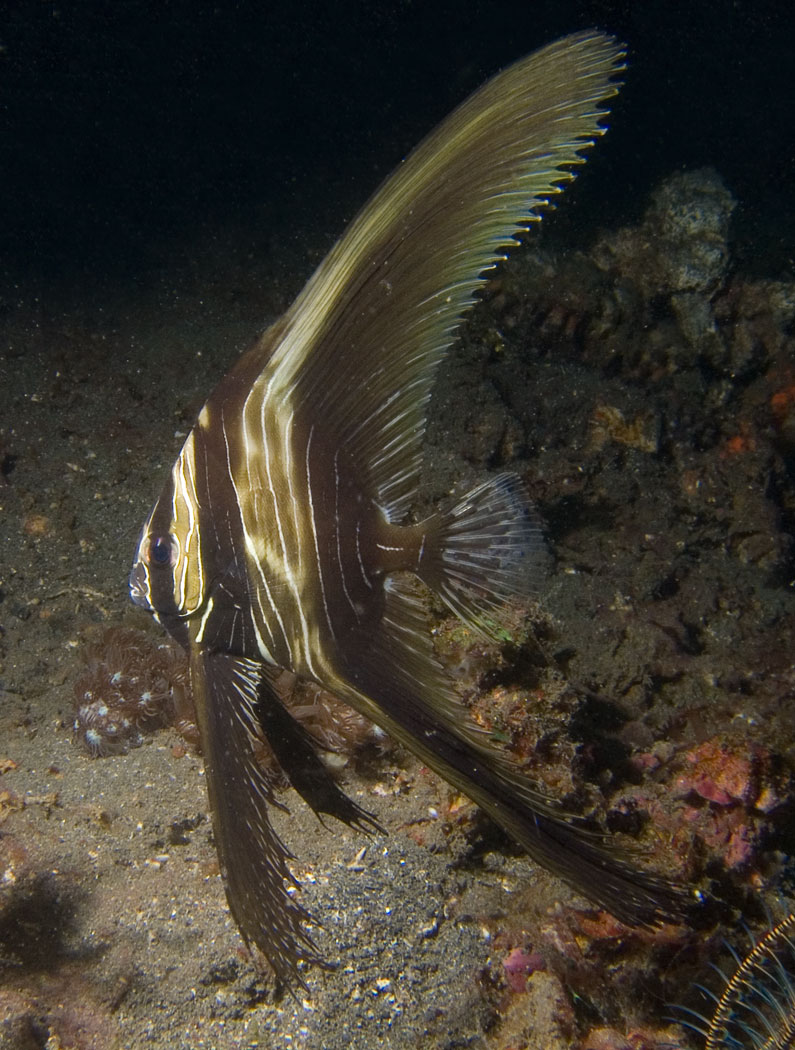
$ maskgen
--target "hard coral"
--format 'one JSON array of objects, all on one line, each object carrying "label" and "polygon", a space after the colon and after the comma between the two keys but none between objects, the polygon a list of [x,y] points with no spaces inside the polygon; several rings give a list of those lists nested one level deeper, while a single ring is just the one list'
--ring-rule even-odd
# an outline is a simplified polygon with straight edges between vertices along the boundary
[{"label": "hard coral", "polygon": [[696,171],[676,174],[662,182],[653,193],[642,223],[638,228],[625,229],[604,238],[599,250],[611,256],[612,265],[631,276],[642,288],[646,298],[666,293],[673,296],[713,292],[722,282],[729,265],[728,222],[737,203],[716,171],[707,168]]},{"label": "hard coral", "polygon": [[525,949],[521,947],[514,947],[503,960],[502,963],[506,981],[512,991],[518,993],[525,991],[529,977],[537,971],[546,969],[546,963],[543,957],[539,952]]},{"label": "hard coral", "polygon": [[684,821],[690,828],[690,833],[696,832],[712,854],[720,859],[728,870],[744,867],[753,861],[766,825],[765,817],[784,804],[787,789],[770,752],[761,747],[713,737],[691,749],[684,755],[685,769],[675,780],[675,792],[685,799]]},{"label": "hard coral", "polygon": [[700,797],[721,806],[726,806],[736,803],[753,803],[758,793],[751,755],[746,751],[730,746],[715,737],[700,744],[686,753],[685,758],[690,770],[679,778],[676,786],[681,790],[687,792],[693,791]]}]

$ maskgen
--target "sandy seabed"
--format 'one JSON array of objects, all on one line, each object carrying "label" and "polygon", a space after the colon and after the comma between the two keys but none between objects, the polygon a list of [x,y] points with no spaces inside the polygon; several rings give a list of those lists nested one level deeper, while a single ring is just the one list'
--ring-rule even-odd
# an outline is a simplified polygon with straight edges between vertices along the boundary
[{"label": "sandy seabed", "polygon": [[158,627],[127,601],[126,582],[139,528],[210,386],[298,288],[313,261],[264,255],[252,263],[228,230],[177,250],[137,284],[84,288],[19,285],[3,302],[0,403],[0,1048],[214,1047],[435,1048],[618,1047],[628,1032],[641,1032],[632,1046],[696,1045],[663,1021],[671,1002],[688,1002],[740,916],[763,926],[763,907],[786,912],[792,885],[793,638],[792,475],[795,450],[795,284],[732,273],[728,228],[733,201],[714,172],[698,172],[664,183],[637,226],[591,237],[565,254],[552,234],[532,240],[493,281],[442,371],[431,411],[424,500],[431,503],[499,468],[523,474],[545,519],[556,564],[526,625],[489,650],[431,609],[440,656],[456,673],[471,713],[552,793],[642,848],[655,868],[701,889],[712,901],[694,927],[644,935],[617,927],[527,860],[437,778],[399,749],[350,761],[341,774],[344,789],[389,831],[372,837],[319,821],[289,791],[276,821],[291,851],[328,971],[308,970],[305,996],[279,996],[268,974],[256,971],[228,912],[212,843],[201,761],[172,727],[161,728],[128,753],[95,758],[73,738],[75,683],[106,628],[125,624],[161,641]]}]

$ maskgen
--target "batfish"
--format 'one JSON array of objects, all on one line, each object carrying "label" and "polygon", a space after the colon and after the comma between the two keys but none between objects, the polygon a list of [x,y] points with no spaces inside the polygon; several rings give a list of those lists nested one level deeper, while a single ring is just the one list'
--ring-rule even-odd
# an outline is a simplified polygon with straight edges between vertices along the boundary
[{"label": "batfish", "polygon": [[188,652],[214,830],[229,906],[246,942],[262,950],[282,984],[301,984],[299,961],[320,962],[288,863],[291,855],[270,824],[276,775],[258,760],[263,736],[296,790],[314,809],[364,829],[376,823],[343,793],[315,752],[312,739],[286,710],[274,683],[282,668],[313,681],[365,714],[486,811],[537,861],[627,924],[657,924],[680,912],[681,890],[630,861],[570,818],[474,725],[434,655],[427,622],[424,584],[476,632],[492,633],[505,606],[537,590],[546,556],[538,519],[520,479],[509,472],[490,477],[452,505],[419,522],[411,517],[417,496],[427,411],[437,367],[489,272],[573,174],[585,151],[605,131],[606,101],[616,94],[625,57],[621,44],[597,30],[569,35],[506,68],[467,99],[404,160],[359,213],[284,315],[245,353],[207,400],[142,531],[130,580],[132,601],[144,606]]}]

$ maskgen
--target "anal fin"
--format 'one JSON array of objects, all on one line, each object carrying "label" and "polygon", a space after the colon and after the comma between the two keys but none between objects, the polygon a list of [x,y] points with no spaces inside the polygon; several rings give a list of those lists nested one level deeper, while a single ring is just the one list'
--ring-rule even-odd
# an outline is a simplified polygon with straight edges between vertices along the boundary
[{"label": "anal fin", "polygon": [[528,851],[529,856],[562,878],[583,895],[627,924],[651,927],[682,920],[694,901],[685,889],[641,867],[611,839],[589,830],[561,809],[503,753],[493,747],[486,733],[475,725],[435,659],[424,620],[422,604],[409,579],[397,577],[386,581],[384,615],[377,627],[349,640],[345,673],[360,691],[359,705],[397,739],[482,808]]}]

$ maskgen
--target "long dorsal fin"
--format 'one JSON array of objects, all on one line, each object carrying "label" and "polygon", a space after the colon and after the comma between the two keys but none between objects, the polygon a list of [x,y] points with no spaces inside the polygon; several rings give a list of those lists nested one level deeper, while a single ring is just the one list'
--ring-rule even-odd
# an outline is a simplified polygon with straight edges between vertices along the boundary
[{"label": "long dorsal fin", "polygon": [[435,369],[484,276],[538,212],[572,175],[582,153],[603,132],[604,102],[618,91],[614,79],[623,67],[623,48],[611,37],[595,30],[565,37],[500,72],[460,106],[414,150],[370,200],[314,274],[286,316],[266,371],[260,378],[262,394],[319,418],[356,466],[361,482],[396,521],[406,512],[416,488],[426,411]]}]

